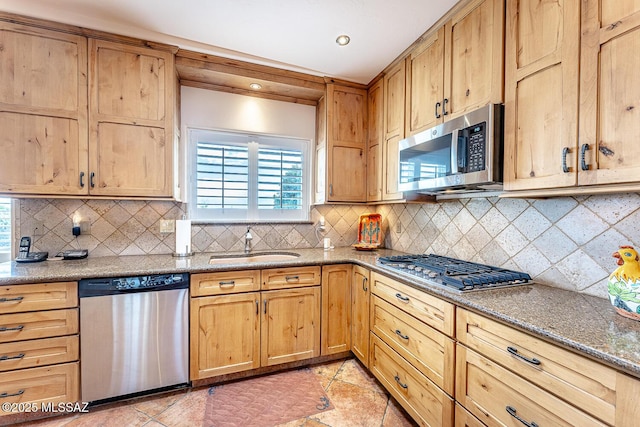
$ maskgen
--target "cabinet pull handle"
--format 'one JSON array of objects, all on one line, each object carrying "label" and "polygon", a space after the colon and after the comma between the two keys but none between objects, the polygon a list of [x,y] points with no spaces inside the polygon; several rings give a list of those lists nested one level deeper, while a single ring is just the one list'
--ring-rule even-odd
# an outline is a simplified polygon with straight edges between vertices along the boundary
[{"label": "cabinet pull handle", "polygon": [[367,284],[368,280],[368,278],[364,277],[363,280],[362,285],[364,293],[365,292],[369,291],[368,290]]},{"label": "cabinet pull handle", "polygon": [[395,332],[399,337],[405,340],[409,340],[409,336],[407,335],[403,335],[401,331],[397,329],[396,328]]},{"label": "cabinet pull handle", "polygon": [[94,179],[95,175],[95,172],[91,172],[90,175],[90,187],[93,188],[95,187]]},{"label": "cabinet pull handle", "polygon": [[0,303],[8,302],[19,301],[23,300],[25,298],[22,296],[17,296],[19,297],[9,298],[0,298]]},{"label": "cabinet pull handle", "polygon": [[285,276],[285,281],[289,282],[290,281],[299,281],[299,276],[297,275],[293,276]]},{"label": "cabinet pull handle", "polygon": [[12,397],[13,396],[18,396],[22,395],[25,391],[23,388],[16,393],[8,394],[10,393],[4,392],[0,394],[0,398]]},{"label": "cabinet pull handle", "polygon": [[332,196],[333,196],[333,185],[331,184],[329,184],[329,195]]},{"label": "cabinet pull handle", "polygon": [[535,358],[528,358],[520,354],[519,354],[517,349],[511,346],[507,347],[508,352],[517,357],[531,364],[536,365],[540,365],[541,361]]},{"label": "cabinet pull handle", "polygon": [[516,409],[510,406],[506,406],[506,410],[508,413],[510,415],[519,421],[523,424],[528,427],[539,427],[538,424],[532,421],[528,422],[517,415],[516,410]]},{"label": "cabinet pull handle", "polygon": [[83,188],[84,188],[84,180],[85,172],[80,172],[79,183],[80,187]]},{"label": "cabinet pull handle", "polygon": [[267,301],[265,298],[264,303],[264,314],[267,314]]},{"label": "cabinet pull handle", "polygon": [[403,294],[397,293],[395,294],[396,298],[397,298],[403,302],[408,303],[410,300],[410,298],[402,295]]},{"label": "cabinet pull handle", "polygon": [[442,116],[439,113],[441,105],[441,103],[440,102],[436,102],[435,107],[435,118],[439,118]]},{"label": "cabinet pull handle", "polygon": [[398,375],[397,374],[394,378],[398,385],[404,389],[407,389],[408,387],[409,386],[405,383],[402,383]]},{"label": "cabinet pull handle", "polygon": [[6,355],[0,356],[0,361],[3,361],[17,359],[21,359],[25,357],[25,353],[21,353],[19,354],[14,356],[10,356]]},{"label": "cabinet pull handle", "polygon": [[446,106],[449,101],[447,98],[444,98],[442,106],[442,115],[445,116],[449,114],[446,110]]},{"label": "cabinet pull handle", "polygon": [[581,147],[580,152],[580,156],[581,168],[584,172],[585,171],[589,170],[589,166],[586,162],[585,155],[586,155],[586,151],[589,150],[589,144],[583,144]]},{"label": "cabinet pull handle", "polygon": [[231,287],[235,286],[235,281],[233,280],[229,281],[220,281],[219,284],[220,287],[227,286],[231,286]]},{"label": "cabinet pull handle", "polygon": [[257,300],[255,301],[256,305],[256,315],[260,314],[259,313],[259,301]]},{"label": "cabinet pull handle", "polygon": [[10,328],[5,326],[1,327],[0,328],[0,332],[11,331],[22,331],[20,330],[24,329],[24,325],[18,325],[20,326]]},{"label": "cabinet pull handle", "polygon": [[564,173],[569,173],[570,171],[569,167],[567,165],[566,158],[567,160],[567,155],[570,151],[569,147],[564,147],[562,151],[562,169]]}]

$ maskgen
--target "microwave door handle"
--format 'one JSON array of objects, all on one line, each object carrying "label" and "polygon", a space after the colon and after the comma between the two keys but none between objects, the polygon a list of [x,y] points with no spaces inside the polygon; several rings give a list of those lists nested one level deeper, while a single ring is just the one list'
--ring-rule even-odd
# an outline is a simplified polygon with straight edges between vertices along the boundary
[{"label": "microwave door handle", "polygon": [[458,141],[459,129],[455,129],[452,131],[451,138],[451,174],[453,175],[458,173]]}]

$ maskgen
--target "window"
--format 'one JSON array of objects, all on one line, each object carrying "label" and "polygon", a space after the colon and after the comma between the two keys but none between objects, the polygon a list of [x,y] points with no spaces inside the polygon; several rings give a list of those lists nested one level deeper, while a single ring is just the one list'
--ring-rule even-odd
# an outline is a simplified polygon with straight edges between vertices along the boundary
[{"label": "window", "polygon": [[268,136],[259,136],[228,132],[196,130],[189,130],[192,185],[189,198],[191,219],[200,220],[243,221],[299,221],[308,219],[309,211],[309,166],[308,151],[309,141],[300,139]]},{"label": "window", "polygon": [[5,198],[0,198],[0,262],[10,261],[11,257],[11,225],[12,221],[11,208],[11,199]]}]

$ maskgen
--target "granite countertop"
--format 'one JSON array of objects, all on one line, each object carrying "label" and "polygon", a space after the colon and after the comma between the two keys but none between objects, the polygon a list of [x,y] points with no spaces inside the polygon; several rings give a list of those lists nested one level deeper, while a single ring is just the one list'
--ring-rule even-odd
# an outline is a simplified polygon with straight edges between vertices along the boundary
[{"label": "granite countertop", "polygon": [[584,354],[629,374],[640,378],[640,323],[618,315],[607,300],[558,288],[537,284],[460,294],[435,286],[426,285],[378,266],[375,260],[380,256],[397,255],[401,252],[383,249],[372,252],[360,252],[348,247],[325,251],[321,249],[297,249],[289,251],[299,253],[301,257],[286,261],[251,263],[229,261],[223,264],[209,265],[210,253],[201,253],[185,258],[177,258],[170,255],[156,255],[89,258],[83,260],[63,261],[48,261],[32,264],[0,263],[0,285],[20,284],[72,280],[88,278],[143,275],[182,272],[196,273],[200,272],[257,269],[310,265],[335,264],[351,262],[359,264],[454,303],[461,307],[470,309],[524,330],[549,341]]}]

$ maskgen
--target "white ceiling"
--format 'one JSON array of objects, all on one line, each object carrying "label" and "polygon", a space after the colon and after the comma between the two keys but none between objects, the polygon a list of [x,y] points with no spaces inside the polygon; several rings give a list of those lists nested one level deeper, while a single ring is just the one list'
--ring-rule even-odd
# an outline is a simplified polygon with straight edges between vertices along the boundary
[{"label": "white ceiling", "polygon": [[[182,48],[322,76],[329,76],[367,84],[458,1],[456,0],[120,0],[0,0],[0,11],[15,13],[149,40],[177,45]],[[352,43],[345,47],[339,47],[334,41],[339,34],[349,34]]]}]

